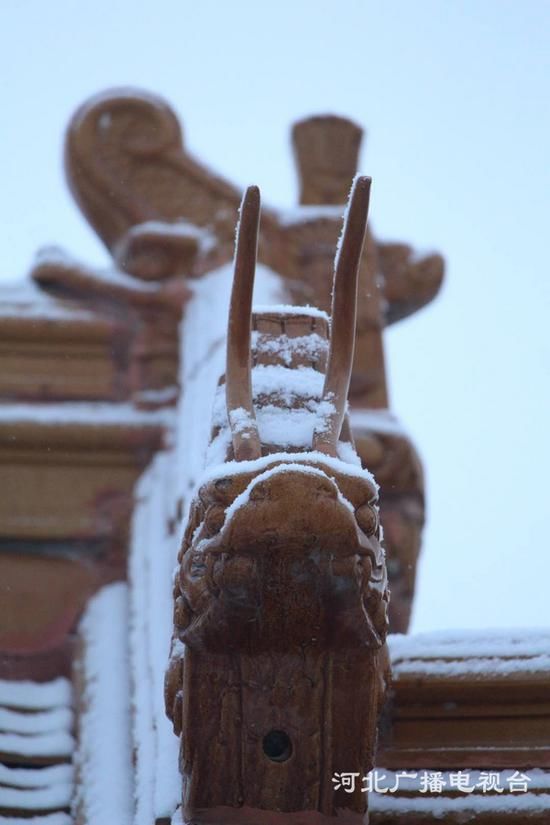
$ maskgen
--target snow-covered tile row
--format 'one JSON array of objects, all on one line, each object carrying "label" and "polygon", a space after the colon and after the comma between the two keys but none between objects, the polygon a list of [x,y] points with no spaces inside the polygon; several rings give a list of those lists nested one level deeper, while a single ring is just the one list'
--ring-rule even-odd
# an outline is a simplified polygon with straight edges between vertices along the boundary
[{"label": "snow-covered tile row", "polygon": [[[4,812],[11,811],[15,817],[25,813],[50,811],[64,814],[71,804],[74,784],[73,769],[71,764],[75,743],[72,733],[73,724],[72,689],[68,679],[60,678],[46,683],[37,683],[29,681],[0,682],[0,751],[7,764],[0,764],[0,809]],[[10,818],[0,817],[0,823],[10,822]],[[54,764],[60,761],[64,764]]]},{"label": "snow-covered tile row", "polygon": [[62,812],[37,816],[23,817],[0,816],[0,825],[73,825],[73,819],[69,814]]},{"label": "snow-covered tile row", "polygon": [[[457,817],[455,821],[465,824],[476,821],[476,817],[483,813],[501,813],[507,815],[518,813],[531,814],[537,812],[541,813],[550,810],[550,794],[537,794],[528,792],[524,793],[498,795],[470,794],[452,798],[441,796],[428,797],[424,796],[409,797],[392,794],[373,794],[369,796],[369,812],[373,817],[377,814],[397,817],[406,814],[428,815],[436,820],[452,814]],[[400,821],[387,818],[383,820],[389,822]]]},{"label": "snow-covered tile row", "polygon": [[17,423],[34,422],[46,425],[73,424],[84,424],[92,426],[171,426],[174,422],[174,415],[172,410],[159,410],[149,411],[139,410],[130,403],[84,402],[64,402],[62,403],[7,403],[0,406],[0,423]]},{"label": "snow-covered tile row", "polygon": [[128,654],[128,589],[126,583],[114,583],[103,588],[89,603],[80,625],[80,633],[83,647],[79,665],[79,680],[82,686],[78,724],[78,750],[76,756],[77,774],[80,780],[77,787],[76,805],[79,816],[88,825],[104,825],[108,822],[115,822],[119,825],[130,825],[133,821],[133,786],[132,747],[130,731],[130,688]]},{"label": "snow-covered tile row", "polygon": [[16,788],[44,788],[60,784],[63,785],[72,784],[74,777],[74,769],[72,764],[61,764],[33,769],[27,767],[23,768],[16,768],[10,767],[0,764],[0,785],[3,785]]},{"label": "snow-covered tile row", "polygon": [[4,809],[37,811],[62,809],[70,807],[73,788],[72,782],[62,784],[58,783],[46,788],[23,789],[0,786],[0,807]]},{"label": "snow-covered tile row", "polygon": [[33,281],[28,278],[24,280],[3,285],[0,300],[0,319],[7,318],[26,319],[24,318],[72,321],[90,320],[94,318],[93,314],[77,306],[73,306],[69,303],[52,298],[35,285]]},{"label": "snow-covered tile row", "polygon": [[62,677],[49,682],[39,683],[28,681],[10,681],[0,680],[0,706],[11,708],[31,709],[36,710],[70,706],[72,701],[72,688],[69,680]]},{"label": "snow-covered tile row", "polygon": [[524,671],[550,672],[550,630],[521,630],[474,631],[470,630],[426,633],[414,635],[392,635],[388,640],[392,661],[393,678],[412,673],[429,673],[433,675],[448,676],[474,674],[485,675],[505,675]]},{"label": "snow-covered tile row", "polygon": [[40,758],[57,757],[70,757],[74,748],[74,741],[72,735],[66,731],[62,730],[49,733],[38,733],[34,735],[9,733],[0,733],[0,753],[20,755],[24,757]]},{"label": "snow-covered tile row", "polygon": [[7,732],[21,734],[48,733],[61,730],[70,731],[73,719],[72,711],[68,708],[56,708],[30,713],[0,707],[0,732]]},{"label": "snow-covered tile row", "polygon": [[135,825],[150,825],[157,818],[170,816],[177,804],[181,793],[181,781],[178,768],[178,741],[165,714],[164,705],[164,675],[168,662],[172,629],[172,579],[179,543],[177,534],[170,531],[169,524],[173,521],[176,507],[175,496],[176,489],[173,479],[174,455],[159,454],[137,484],[136,505],[132,525],[129,571],[130,577],[130,662],[133,699],[132,728],[135,753]]},{"label": "snow-covered tile row", "polygon": [[473,630],[460,630],[435,631],[410,635],[395,634],[388,637],[393,660],[397,661],[404,657],[429,659],[454,656],[537,656],[550,653],[550,628],[528,629],[521,628],[517,629]]}]

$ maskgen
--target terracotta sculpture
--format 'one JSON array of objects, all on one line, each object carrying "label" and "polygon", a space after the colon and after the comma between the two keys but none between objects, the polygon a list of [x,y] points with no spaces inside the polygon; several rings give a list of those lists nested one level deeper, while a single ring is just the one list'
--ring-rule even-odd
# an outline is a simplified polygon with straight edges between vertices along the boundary
[{"label": "terracotta sculpture", "polygon": [[[352,449],[346,405],[353,356],[358,267],[366,228],[370,179],[358,178],[353,188],[340,249],[336,256],[330,342],[327,348],[328,325],[324,314],[305,307],[251,314],[259,218],[259,191],[249,187],[242,203],[228,331],[225,384],[226,420],[214,418],[213,442],[230,435],[225,463],[213,470],[194,499],[179,559],[179,575],[175,587],[175,646],[166,684],[166,709],[181,740],[184,821],[195,823],[297,823],[365,823],[366,796],[359,785],[353,794],[335,790],[332,778],[336,771],[366,772],[373,766],[378,712],[383,691],[388,594],[384,555],[381,547],[376,484],[369,472],[346,460]],[[276,443],[276,432],[310,419],[309,441],[290,453]]]}]

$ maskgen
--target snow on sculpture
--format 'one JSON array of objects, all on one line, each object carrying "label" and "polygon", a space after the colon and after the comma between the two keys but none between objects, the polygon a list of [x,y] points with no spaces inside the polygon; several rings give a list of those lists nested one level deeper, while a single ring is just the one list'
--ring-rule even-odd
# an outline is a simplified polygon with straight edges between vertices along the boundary
[{"label": "snow on sculpture", "polygon": [[193,501],[181,550],[175,588],[173,653],[166,679],[166,710],[181,740],[180,767],[183,777],[183,821],[264,825],[275,823],[364,823],[367,799],[358,782],[353,793],[334,788],[334,774],[354,772],[363,777],[373,766],[377,720],[385,685],[388,589],[384,554],[380,542],[377,484],[355,455],[346,409],[354,346],[358,270],[366,227],[371,179],[360,177],[354,182],[335,266],[332,317],[312,308],[280,307],[251,311],[260,211],[259,189],[250,186],[242,201],[228,329],[227,368],[216,398],[208,468]]}]

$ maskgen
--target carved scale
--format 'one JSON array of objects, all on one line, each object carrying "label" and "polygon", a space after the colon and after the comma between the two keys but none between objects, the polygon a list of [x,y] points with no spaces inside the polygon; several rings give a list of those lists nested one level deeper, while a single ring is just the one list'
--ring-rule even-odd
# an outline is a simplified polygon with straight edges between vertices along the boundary
[{"label": "carved scale", "polygon": [[[359,783],[352,794],[334,788],[334,772],[365,773],[373,767],[378,713],[384,690],[388,593],[384,554],[380,544],[377,487],[371,474],[355,462],[346,407],[353,358],[358,272],[367,221],[370,178],[357,178],[353,188],[339,253],[336,258],[330,336],[326,315],[307,308],[251,314],[260,211],[259,189],[249,187],[242,202],[228,330],[226,376],[221,380],[214,418],[212,443],[226,445],[225,463],[204,482],[192,504],[179,560],[180,566],[175,586],[174,647],[166,682],[166,709],[181,740],[180,765],[183,778],[183,820],[194,825],[322,825],[333,822],[354,825],[366,822],[366,796]],[[282,427],[301,431],[291,453],[276,442]]]}]

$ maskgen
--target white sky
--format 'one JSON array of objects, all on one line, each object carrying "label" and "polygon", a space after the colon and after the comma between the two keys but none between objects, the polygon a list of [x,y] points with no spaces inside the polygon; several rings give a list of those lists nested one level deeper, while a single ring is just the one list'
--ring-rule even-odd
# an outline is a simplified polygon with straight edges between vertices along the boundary
[{"label": "white sky", "polygon": [[265,201],[280,206],[295,204],[296,182],[289,147],[289,125],[297,118],[311,113],[334,112],[352,117],[369,129],[360,171],[373,176],[372,225],[379,238],[403,240],[444,252],[448,265],[445,288],[435,304],[389,331],[387,338],[393,407],[414,437],[427,469],[429,513],[413,629],[549,624],[550,541],[549,475],[550,471],[548,369],[550,133],[549,97],[550,3],[545,0],[362,0],[279,0],[269,3],[257,0],[135,1],[4,0],[0,3],[1,177],[0,223],[3,235],[0,277],[12,280],[25,274],[36,247],[56,242],[92,265],[108,259],[66,192],[61,166],[62,130],[75,107],[94,92],[128,84],[163,94],[182,118],[189,148],[236,184],[259,183]]}]

